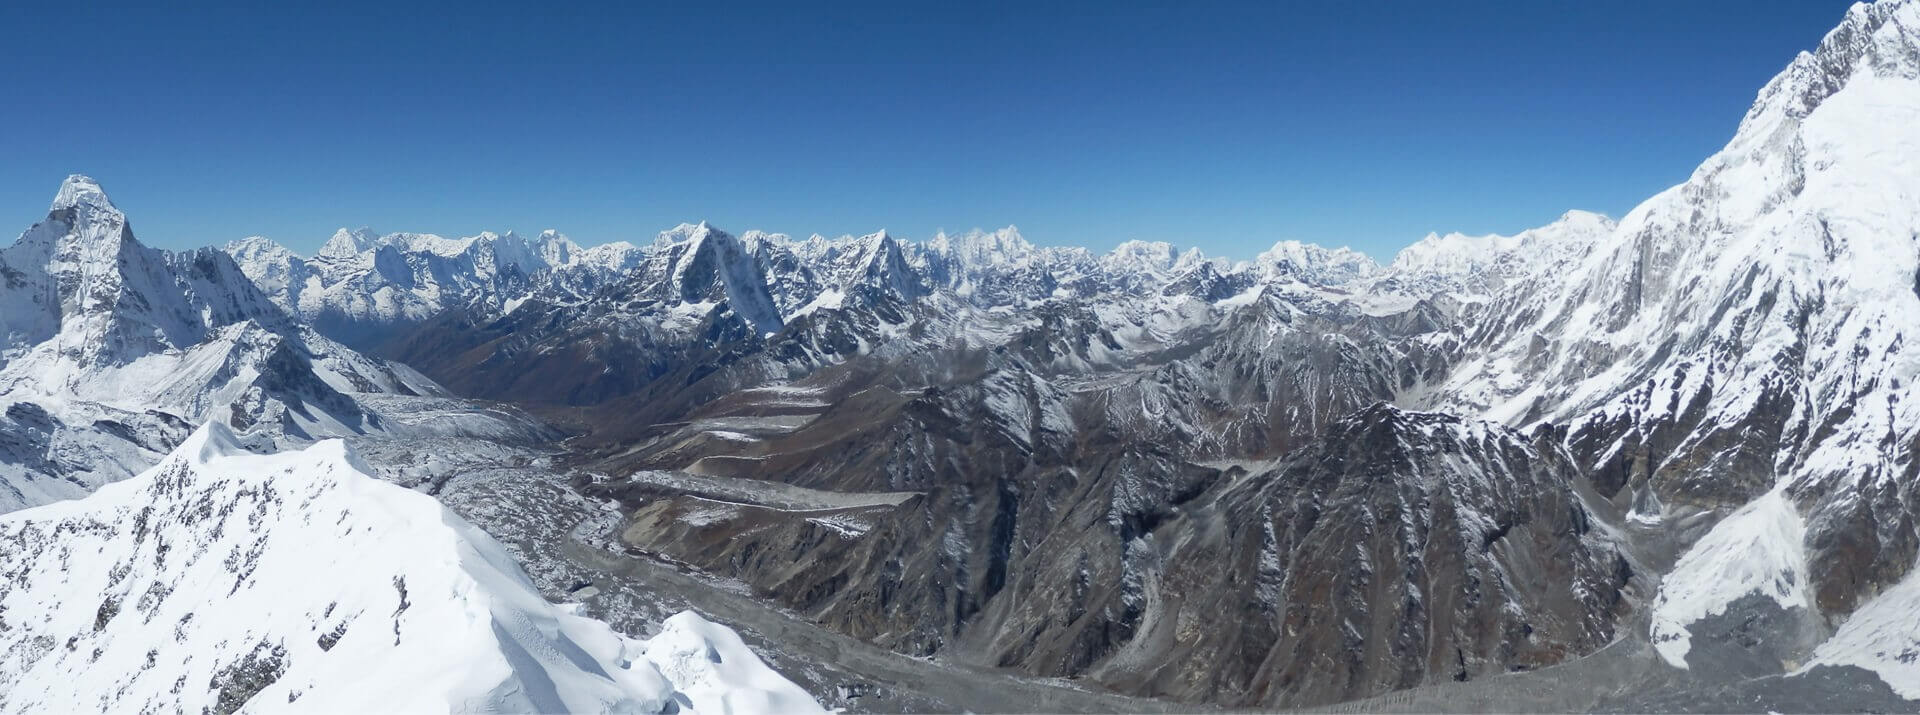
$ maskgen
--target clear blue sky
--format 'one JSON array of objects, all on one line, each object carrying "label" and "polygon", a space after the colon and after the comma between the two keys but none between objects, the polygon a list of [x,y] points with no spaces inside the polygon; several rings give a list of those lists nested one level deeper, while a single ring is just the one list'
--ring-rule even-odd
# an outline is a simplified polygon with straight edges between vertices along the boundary
[{"label": "clear blue sky", "polygon": [[1726,141],[1762,83],[1839,21],[1847,2],[1811,1],[1397,3],[1393,2],[1105,3],[631,3],[540,8],[538,3],[429,7],[389,1],[159,9],[72,2],[7,3],[0,11],[0,232],[13,235],[39,218],[62,177],[75,171],[98,177],[148,244],[184,248],[262,233],[308,253],[341,225],[468,235],[483,230],[557,228],[588,244],[650,236],[685,219],[726,227],[835,235],[887,228],[906,236],[1015,223],[1034,242],[1107,248],[1126,238],[1165,240],[1243,258],[1284,237],[1351,246],[1383,258],[1429,231],[1510,232],[1549,221],[1570,207],[1619,214],[1677,181]]}]

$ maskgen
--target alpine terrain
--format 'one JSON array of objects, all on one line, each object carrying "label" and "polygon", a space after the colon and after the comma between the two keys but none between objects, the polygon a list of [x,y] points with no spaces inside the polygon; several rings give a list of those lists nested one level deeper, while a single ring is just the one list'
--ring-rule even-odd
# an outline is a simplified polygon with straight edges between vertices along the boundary
[{"label": "alpine terrain", "polygon": [[1245,261],[1136,240],[1106,251],[1032,244],[1017,230],[797,237],[688,222],[646,241],[583,247],[555,231],[458,237],[341,229],[309,258],[261,236],[179,254],[146,247],[93,179],[69,177],[46,215],[0,257],[0,710],[777,712],[1349,710],[1354,711],[1920,711],[1920,406],[1920,180],[1920,0],[1859,4],[1761,90],[1722,151],[1618,219],[1579,210],[1513,236],[1428,235],[1383,264],[1358,252],[1286,240]]}]

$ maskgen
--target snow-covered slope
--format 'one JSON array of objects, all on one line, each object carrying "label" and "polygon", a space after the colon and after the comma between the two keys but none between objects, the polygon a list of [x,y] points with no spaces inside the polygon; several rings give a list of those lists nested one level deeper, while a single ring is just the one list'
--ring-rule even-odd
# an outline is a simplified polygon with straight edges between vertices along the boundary
[{"label": "snow-covered slope", "polygon": [[1325,286],[1345,284],[1371,275],[1381,269],[1378,264],[1363,254],[1345,247],[1330,249],[1313,244],[1284,239],[1257,256],[1252,263],[1252,268],[1262,277],[1270,280],[1289,279],[1312,285]]},{"label": "snow-covered slope", "polygon": [[228,428],[209,422],[154,468],[89,497],[0,516],[0,711],[183,711],[426,712],[430,711],[795,713],[821,710],[811,697],[763,665],[732,632],[690,613],[674,616],[652,640],[632,640],[542,598],[501,545],[426,496],[377,480],[341,441],[326,441],[297,452],[261,456],[245,451]]},{"label": "snow-covered slope", "polygon": [[[1499,299],[1485,331],[1495,339],[1445,386],[1454,409],[1480,410],[1516,423],[1548,421],[1571,425],[1571,440],[1604,495],[1634,506],[1639,519],[1679,524],[1702,512],[1721,520],[1680,557],[1655,623],[1664,655],[1677,666],[1688,662],[1687,626],[1751,594],[1777,601],[1797,618],[1833,624],[1895,592],[1920,558],[1920,403],[1911,398],[1920,363],[1920,129],[1920,2],[1894,0],[1854,6],[1813,52],[1803,53],[1762,90],[1731,141],[1686,180],[1628,212],[1605,242],[1554,279]],[[1911,657],[1888,660],[1889,667],[1910,667]]]},{"label": "snow-covered slope", "polygon": [[1616,224],[1604,215],[1583,211],[1569,211],[1552,223],[1509,236],[1496,235],[1470,236],[1457,233],[1431,234],[1398,253],[1393,262],[1370,280],[1369,290],[1382,293],[1405,293],[1422,298],[1444,292],[1464,299],[1481,298],[1498,291],[1507,284],[1550,273],[1578,259],[1610,236]]}]

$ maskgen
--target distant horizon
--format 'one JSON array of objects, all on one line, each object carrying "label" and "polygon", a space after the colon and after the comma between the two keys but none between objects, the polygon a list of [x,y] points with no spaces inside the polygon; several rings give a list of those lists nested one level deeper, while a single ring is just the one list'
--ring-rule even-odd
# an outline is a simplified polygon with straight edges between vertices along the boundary
[{"label": "distant horizon", "polygon": [[0,91],[22,109],[0,118],[0,216],[22,231],[68,173],[99,179],[148,245],[178,249],[262,236],[309,256],[340,226],[461,236],[554,228],[584,246],[649,240],[663,227],[704,220],[737,235],[753,228],[796,235],[863,235],[883,226],[907,239],[1013,224],[1033,244],[1107,250],[1128,240],[1162,241],[1215,256],[1248,258],[1283,240],[1354,249],[1382,263],[1428,234],[1511,235],[1578,209],[1620,218],[1641,201],[1679,182],[1725,143],[1761,86],[1838,23],[1850,2],[1592,3],[1566,7],[1495,1],[1470,7],[1216,3],[1182,7],[1024,6],[906,8],[862,1],[823,9],[767,4],[725,8],[611,6],[565,18],[528,8],[399,8],[356,2],[320,10],[236,7],[198,12],[136,6],[0,7],[14,27],[83,27],[87,52],[72,52],[73,33],[32,33],[0,50],[15,72],[0,78]]},{"label": "distant horizon", "polygon": [[[795,242],[807,241],[816,236],[829,240],[855,239],[883,232],[894,239],[923,244],[944,235],[951,237],[972,234],[992,234],[1010,230],[1036,248],[1081,248],[1098,255],[1107,254],[1130,242],[1165,243],[1178,255],[1199,248],[1206,259],[1226,259],[1239,263],[1253,260],[1263,253],[1283,243],[1293,242],[1336,251],[1345,250],[1361,254],[1383,266],[1390,264],[1399,252],[1430,238],[1461,235],[1471,238],[1504,237],[1553,224],[1575,213],[1589,213],[1615,222],[1620,216],[1581,209],[1569,209],[1548,222],[1509,233],[1466,234],[1461,232],[1429,232],[1384,256],[1371,253],[1347,245],[1330,245],[1296,239],[1279,239],[1248,255],[1214,253],[1196,245],[1140,239],[1126,239],[1107,246],[1037,241],[1013,224],[993,228],[975,227],[961,230],[941,229],[922,235],[906,233],[886,227],[863,232],[829,235],[816,232],[804,234],[753,227],[738,230],[705,220],[683,221],[655,232],[648,237],[591,243],[580,241],[564,230],[552,227],[524,231],[516,228],[486,229],[470,234],[450,234],[442,232],[406,230],[391,231],[369,226],[340,226],[306,250],[264,234],[252,234],[226,241],[180,247],[156,246],[173,250],[178,248],[221,247],[253,239],[265,239],[288,249],[304,258],[312,259],[326,241],[342,232],[368,231],[377,236],[404,235],[430,236],[452,240],[469,240],[491,235],[498,237],[513,235],[526,239],[536,238],[550,231],[584,248],[624,242],[637,247],[645,247],[677,229],[703,224],[737,238],[753,233],[784,237]],[[120,207],[105,182],[99,182],[104,193],[126,217],[135,238],[145,245],[154,245],[141,237],[137,217]],[[98,181],[89,174],[75,173],[69,177],[81,176]]]}]

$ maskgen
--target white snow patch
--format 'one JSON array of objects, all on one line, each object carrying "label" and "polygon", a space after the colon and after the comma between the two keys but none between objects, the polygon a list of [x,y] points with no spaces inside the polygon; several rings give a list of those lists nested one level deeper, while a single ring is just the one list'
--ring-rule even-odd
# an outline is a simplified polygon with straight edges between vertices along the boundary
[{"label": "white snow patch", "polygon": [[1783,609],[1809,609],[1807,582],[1807,558],[1804,548],[1805,523],[1782,489],[1777,489],[1745,505],[1719,523],[1687,551],[1664,580],[1652,614],[1651,635],[1658,653],[1670,664],[1684,669],[1691,642],[1687,627],[1699,620],[1724,613],[1729,603],[1753,593],[1773,598]]}]

